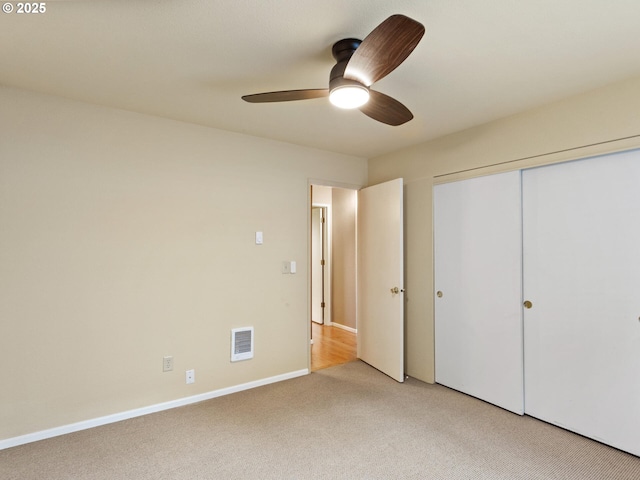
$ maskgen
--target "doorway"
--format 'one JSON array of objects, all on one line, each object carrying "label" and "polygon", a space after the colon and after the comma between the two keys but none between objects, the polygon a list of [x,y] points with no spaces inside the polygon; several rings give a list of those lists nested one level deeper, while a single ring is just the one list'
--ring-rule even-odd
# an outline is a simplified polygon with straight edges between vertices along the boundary
[{"label": "doorway", "polygon": [[356,228],[357,190],[353,189],[319,185],[311,185],[311,330],[311,371],[351,361],[357,359],[356,290]]}]

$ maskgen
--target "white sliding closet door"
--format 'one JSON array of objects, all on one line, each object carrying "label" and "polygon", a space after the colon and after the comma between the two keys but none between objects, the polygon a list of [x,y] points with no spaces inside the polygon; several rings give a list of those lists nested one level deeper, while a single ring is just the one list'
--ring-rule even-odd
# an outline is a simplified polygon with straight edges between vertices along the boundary
[{"label": "white sliding closet door", "polygon": [[436,382],[479,398],[519,414],[523,413],[522,291],[521,182],[520,172],[511,172],[434,186],[435,276],[435,349]]},{"label": "white sliding closet door", "polygon": [[533,304],[524,314],[525,340],[525,413],[640,456],[640,152],[634,151],[523,171],[524,259],[524,297]]}]

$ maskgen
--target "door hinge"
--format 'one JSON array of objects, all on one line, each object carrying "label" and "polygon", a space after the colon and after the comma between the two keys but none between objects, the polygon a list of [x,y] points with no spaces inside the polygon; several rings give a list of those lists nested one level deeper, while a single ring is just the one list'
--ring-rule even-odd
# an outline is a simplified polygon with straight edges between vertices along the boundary
[{"label": "door hinge", "polygon": [[325,261],[323,258],[320,262],[321,266],[325,266]]},{"label": "door hinge", "polygon": [[325,302],[321,302],[321,308],[325,308]]}]

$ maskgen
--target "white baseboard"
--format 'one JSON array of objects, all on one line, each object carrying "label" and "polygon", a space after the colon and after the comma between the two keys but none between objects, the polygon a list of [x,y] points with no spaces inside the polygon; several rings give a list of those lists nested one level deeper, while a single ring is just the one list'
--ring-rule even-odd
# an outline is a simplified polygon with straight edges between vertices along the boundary
[{"label": "white baseboard", "polygon": [[333,321],[332,326],[357,334],[357,329],[343,325],[334,322]]},{"label": "white baseboard", "polygon": [[296,371],[234,386],[162,403],[92,419],[7,439],[0,440],[0,450],[75,432],[88,429],[137,417],[195,403],[242,391],[310,374],[308,369]]}]

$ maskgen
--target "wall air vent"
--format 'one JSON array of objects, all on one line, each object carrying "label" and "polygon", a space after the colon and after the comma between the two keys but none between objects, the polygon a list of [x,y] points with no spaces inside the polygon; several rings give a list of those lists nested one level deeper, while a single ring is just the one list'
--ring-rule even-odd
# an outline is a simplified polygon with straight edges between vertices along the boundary
[{"label": "wall air vent", "polygon": [[253,352],[254,348],[253,335],[254,331],[253,327],[246,327],[242,328],[231,329],[231,361],[233,362],[253,358]]}]

